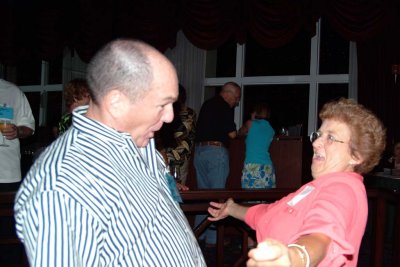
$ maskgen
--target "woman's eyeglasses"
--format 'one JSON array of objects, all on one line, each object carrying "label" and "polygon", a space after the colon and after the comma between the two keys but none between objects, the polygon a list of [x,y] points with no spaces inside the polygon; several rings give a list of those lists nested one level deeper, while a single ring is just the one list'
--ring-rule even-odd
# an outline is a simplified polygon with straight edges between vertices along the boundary
[{"label": "woman's eyeglasses", "polygon": [[[327,134],[325,138],[322,140],[324,141],[328,144],[331,144],[335,142],[341,143],[345,143],[346,142],[337,139],[333,136],[331,134]],[[312,143],[318,139],[318,138],[323,137],[323,134],[319,131],[315,132],[312,132],[310,135],[310,139],[311,143]]]}]

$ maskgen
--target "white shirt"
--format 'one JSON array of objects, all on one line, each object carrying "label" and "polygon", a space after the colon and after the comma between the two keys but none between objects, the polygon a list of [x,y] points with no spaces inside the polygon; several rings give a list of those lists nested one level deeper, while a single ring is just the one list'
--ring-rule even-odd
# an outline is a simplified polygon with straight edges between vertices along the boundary
[{"label": "white shirt", "polygon": [[85,106],[73,111],[73,125],[48,148],[38,158],[24,180],[16,196],[15,214],[17,233],[25,246],[31,266],[196,266],[205,266],[204,258],[194,235],[180,207],[172,198],[165,177],[165,168],[161,155],[155,150],[154,139],[144,148],[137,148],[130,135],[118,132],[98,122],[79,114],[85,112]]},{"label": "white shirt", "polygon": [[[18,126],[25,126],[35,130],[35,122],[28,100],[22,91],[15,85],[4,80],[0,79],[0,106],[10,108],[12,109],[13,113],[12,123]],[[0,146],[0,183],[12,183],[21,181],[21,175],[20,162],[21,158],[20,151],[20,143],[18,138],[11,140],[4,139],[8,147]],[[0,132],[0,142],[3,137]]]}]

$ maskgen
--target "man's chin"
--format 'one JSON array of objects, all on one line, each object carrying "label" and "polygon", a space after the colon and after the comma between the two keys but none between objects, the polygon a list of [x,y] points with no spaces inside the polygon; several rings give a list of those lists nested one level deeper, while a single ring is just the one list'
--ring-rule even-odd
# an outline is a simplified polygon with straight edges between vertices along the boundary
[{"label": "man's chin", "polygon": [[142,137],[135,140],[134,141],[136,145],[136,146],[140,147],[144,147],[147,146],[150,140],[150,139],[154,138],[154,132],[151,132],[147,134],[148,135]]},{"label": "man's chin", "polygon": [[144,140],[140,140],[136,142],[135,143],[137,147],[144,147],[148,145],[150,139],[142,139]]}]

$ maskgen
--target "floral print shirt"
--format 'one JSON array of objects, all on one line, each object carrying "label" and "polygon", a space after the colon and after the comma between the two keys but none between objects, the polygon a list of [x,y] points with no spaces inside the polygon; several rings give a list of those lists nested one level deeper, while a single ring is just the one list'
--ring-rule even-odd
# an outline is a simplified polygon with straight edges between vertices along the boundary
[{"label": "floral print shirt", "polygon": [[180,112],[179,115],[181,119],[182,123],[176,130],[174,133],[174,137],[176,141],[177,146],[167,148],[167,154],[170,164],[176,166],[182,166],[183,163],[190,158],[191,153],[194,143],[195,138],[195,134],[196,114],[194,110],[188,107],[184,107]]}]

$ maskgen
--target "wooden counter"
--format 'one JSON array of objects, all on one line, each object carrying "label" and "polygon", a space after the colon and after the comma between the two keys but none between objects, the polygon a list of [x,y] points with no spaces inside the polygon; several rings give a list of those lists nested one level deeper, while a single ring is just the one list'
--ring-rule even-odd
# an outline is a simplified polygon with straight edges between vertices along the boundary
[{"label": "wooden counter", "polygon": [[364,184],[365,184],[367,188],[382,188],[394,191],[395,192],[400,192],[400,176],[387,174],[383,172],[375,172],[377,173],[372,173],[364,175]]},{"label": "wooden counter", "polygon": [[[271,144],[270,149],[270,154],[275,168],[277,188],[297,188],[301,186],[302,182],[302,163],[303,152],[302,147],[303,145],[301,137],[291,137],[286,136],[275,138]],[[230,173],[227,182],[227,189],[237,189],[241,188],[240,179],[241,179],[243,164],[245,156],[245,142],[244,138],[239,138],[231,141],[229,149],[230,153]]]},{"label": "wooden counter", "polygon": [[[307,160],[305,162],[303,158],[308,159],[308,155],[304,156],[302,137],[293,137],[286,136],[275,138],[271,144],[270,149],[271,158],[274,165],[276,174],[277,188],[289,188],[294,189],[300,187],[306,180],[302,179],[305,175],[303,166],[310,166]],[[243,164],[245,156],[245,142],[244,138],[238,138],[231,141],[229,148],[230,158],[230,171],[225,188],[230,190],[241,189],[241,179]],[[192,161],[191,162],[189,171],[188,186],[193,189],[197,188],[196,185],[196,176]]]}]

